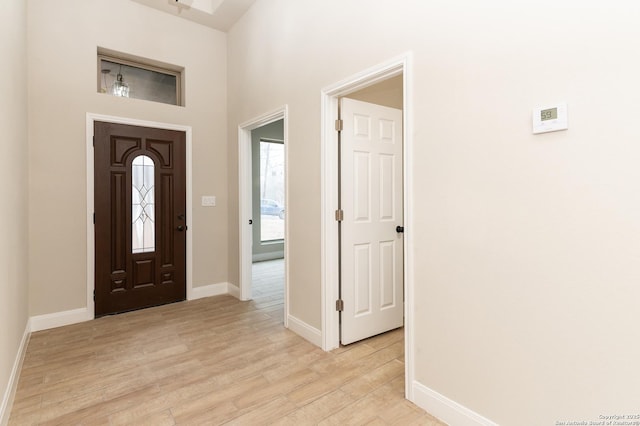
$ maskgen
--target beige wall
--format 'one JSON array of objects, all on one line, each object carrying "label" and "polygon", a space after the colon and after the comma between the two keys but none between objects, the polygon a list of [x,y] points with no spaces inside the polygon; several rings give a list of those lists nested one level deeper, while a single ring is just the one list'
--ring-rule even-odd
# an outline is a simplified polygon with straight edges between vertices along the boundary
[{"label": "beige wall", "polygon": [[[28,320],[27,291],[28,278],[27,269],[27,144],[26,19],[26,3],[22,0],[5,0],[0,5],[0,54],[2,58],[3,76],[0,80],[0,153],[0,222],[4,225],[0,239],[0,409],[7,394],[10,376]],[[4,421],[0,410],[0,424]]]},{"label": "beige wall", "polygon": [[[29,264],[30,276],[30,315],[38,315],[86,307],[86,160],[85,117],[87,112],[161,122],[193,126],[193,226],[193,287],[227,281],[227,206],[226,63],[226,34],[213,30],[127,0],[100,1],[96,0],[73,1],[32,0],[28,3],[29,50],[30,210]],[[132,99],[124,99],[96,93],[96,51],[98,46],[185,67],[186,108]],[[216,195],[217,207],[204,209],[199,203],[201,195]]]},{"label": "beige wall", "polygon": [[[260,0],[229,33],[229,129],[284,104],[289,104],[289,196],[291,314],[317,328],[320,322],[320,89],[405,52],[412,51],[413,153],[411,178],[415,191],[407,194],[414,206],[413,246],[415,299],[416,379],[422,384],[492,420],[505,425],[550,425],[563,420],[597,420],[600,414],[637,411],[640,349],[640,331],[637,314],[640,297],[640,129],[638,125],[640,9],[627,1],[581,2],[487,0],[462,2],[401,0],[392,4],[381,0],[327,1]],[[570,130],[535,136],[531,134],[531,111],[534,105],[568,101]],[[230,132],[229,169],[230,206],[237,206],[237,153],[235,135]],[[237,210],[230,208],[230,253],[237,253]],[[229,258],[232,280],[239,274],[236,256]]]}]

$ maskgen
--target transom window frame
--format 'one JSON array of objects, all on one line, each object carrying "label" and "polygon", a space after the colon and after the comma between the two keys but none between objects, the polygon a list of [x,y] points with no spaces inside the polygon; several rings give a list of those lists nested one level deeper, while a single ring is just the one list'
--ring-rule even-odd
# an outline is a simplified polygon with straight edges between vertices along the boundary
[{"label": "transom window frame", "polygon": [[150,59],[136,56],[100,47],[97,48],[97,70],[96,74],[97,82],[97,92],[101,93],[103,81],[102,82],[101,61],[103,60],[115,63],[119,65],[133,67],[152,72],[155,72],[172,76],[176,78],[176,102],[175,106],[185,107],[184,88],[184,67],[179,66]]}]

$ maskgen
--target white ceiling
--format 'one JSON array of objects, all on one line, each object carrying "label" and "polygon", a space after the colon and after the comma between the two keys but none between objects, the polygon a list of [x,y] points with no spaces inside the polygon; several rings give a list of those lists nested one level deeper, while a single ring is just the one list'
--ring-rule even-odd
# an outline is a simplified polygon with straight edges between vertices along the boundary
[{"label": "white ceiling", "polygon": [[131,0],[139,3],[188,20],[222,31],[227,32],[237,21],[253,4],[257,0]]}]

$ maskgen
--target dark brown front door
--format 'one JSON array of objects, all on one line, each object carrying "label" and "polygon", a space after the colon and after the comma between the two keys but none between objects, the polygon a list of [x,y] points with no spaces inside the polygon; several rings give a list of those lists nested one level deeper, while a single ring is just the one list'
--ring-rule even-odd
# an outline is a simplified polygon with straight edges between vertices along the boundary
[{"label": "dark brown front door", "polygon": [[100,122],[94,122],[95,144],[95,313],[96,317],[184,300],[186,296],[186,215],[185,132]]}]

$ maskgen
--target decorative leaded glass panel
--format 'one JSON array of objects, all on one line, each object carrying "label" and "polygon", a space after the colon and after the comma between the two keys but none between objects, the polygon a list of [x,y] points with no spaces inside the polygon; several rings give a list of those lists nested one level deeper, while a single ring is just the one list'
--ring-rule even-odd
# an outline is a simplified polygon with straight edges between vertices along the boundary
[{"label": "decorative leaded glass panel", "polygon": [[134,158],[132,165],[132,253],[138,253],[151,252],[155,250],[155,205],[154,182],[154,162],[149,156],[141,155]]}]

